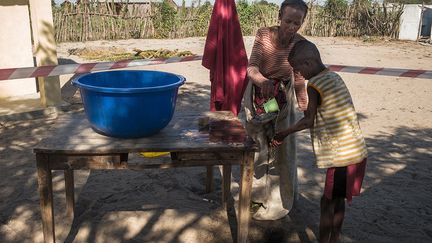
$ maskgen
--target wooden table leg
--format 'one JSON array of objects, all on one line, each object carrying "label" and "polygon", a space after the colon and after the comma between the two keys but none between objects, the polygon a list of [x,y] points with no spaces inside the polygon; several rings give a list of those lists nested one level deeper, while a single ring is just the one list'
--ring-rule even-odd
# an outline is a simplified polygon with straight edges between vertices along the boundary
[{"label": "wooden table leg", "polygon": [[127,162],[128,160],[128,153],[124,153],[120,154],[120,162]]},{"label": "wooden table leg", "polygon": [[225,209],[226,209],[227,205],[227,202],[231,193],[231,165],[223,165],[223,171],[222,190],[222,204]]},{"label": "wooden table leg", "polygon": [[51,170],[49,167],[48,159],[46,155],[40,154],[36,154],[37,167],[38,177],[38,183],[40,199],[40,205],[42,221],[43,228],[44,242],[47,243],[55,243],[54,215],[53,204],[52,178]]},{"label": "wooden table leg", "polygon": [[254,171],[253,170],[254,156],[254,152],[245,152],[243,156],[243,161],[241,165],[241,179],[240,184],[239,207],[238,218],[237,241],[239,243],[246,243],[248,238],[249,222],[250,217],[249,212],[250,203],[251,195],[251,190]]},{"label": "wooden table leg", "polygon": [[71,169],[67,169],[69,170],[64,170],[65,185],[66,199],[66,216],[71,219],[73,219],[74,215],[74,208],[75,204],[74,199],[74,171]]},{"label": "wooden table leg", "polygon": [[207,168],[206,185],[205,193],[209,193],[213,191],[213,166],[208,166],[205,168]]}]

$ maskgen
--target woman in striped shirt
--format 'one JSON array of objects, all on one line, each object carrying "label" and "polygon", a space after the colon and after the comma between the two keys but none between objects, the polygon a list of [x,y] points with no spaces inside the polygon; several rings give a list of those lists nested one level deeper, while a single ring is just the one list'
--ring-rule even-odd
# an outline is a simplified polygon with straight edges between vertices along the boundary
[{"label": "woman in striped shirt", "polygon": [[320,232],[320,242],[338,242],[345,212],[345,197],[350,204],[353,196],[359,195],[365,171],[367,154],[365,141],[361,131],[350,93],[341,77],[337,74],[328,70],[322,62],[318,50],[315,45],[305,40],[297,43],[290,54],[290,62],[296,72],[300,73],[309,80],[307,90],[309,99],[309,103],[304,117],[295,124],[285,130],[278,132],[270,144],[275,147],[281,145],[284,138],[288,135],[304,129],[310,128],[316,162],[318,167],[327,169],[325,188],[321,203]]},{"label": "woman in striped shirt", "polygon": [[[260,150],[255,157],[255,167],[252,194],[252,201],[262,206],[252,217],[257,220],[277,220],[287,215],[293,205],[297,192],[296,144],[294,135],[287,138],[283,146],[274,151],[268,147],[270,141],[274,134],[275,129],[283,129],[296,122],[296,103],[301,111],[307,107],[307,96],[304,78],[299,75],[294,75],[292,68],[287,59],[290,52],[296,42],[305,39],[297,33],[302,24],[307,13],[308,7],[302,0],[284,0],[279,11],[280,26],[267,27],[261,28],[257,32],[247,71],[249,80],[244,97],[244,104],[246,116],[246,128],[250,136],[258,143]],[[268,99],[274,97],[277,101],[280,111],[267,113],[264,108],[264,104]]]}]

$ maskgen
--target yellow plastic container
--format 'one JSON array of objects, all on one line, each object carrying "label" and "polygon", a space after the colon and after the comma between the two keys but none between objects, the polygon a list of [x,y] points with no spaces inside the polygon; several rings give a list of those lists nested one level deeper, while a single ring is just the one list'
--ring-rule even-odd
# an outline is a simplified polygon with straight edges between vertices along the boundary
[{"label": "yellow plastic container", "polygon": [[139,152],[140,156],[148,158],[151,158],[158,157],[170,154],[170,152]]}]

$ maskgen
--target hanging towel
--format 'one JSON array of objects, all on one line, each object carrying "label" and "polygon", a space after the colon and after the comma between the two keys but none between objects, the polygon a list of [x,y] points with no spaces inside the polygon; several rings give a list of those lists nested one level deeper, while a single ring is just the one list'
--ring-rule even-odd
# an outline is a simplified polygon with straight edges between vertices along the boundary
[{"label": "hanging towel", "polygon": [[210,70],[211,94],[210,111],[223,110],[231,111],[236,115],[239,113],[243,94],[248,83],[246,78],[247,66],[248,61],[241,31],[240,24],[234,0],[216,0],[213,10],[206,40],[202,62],[203,66]]}]

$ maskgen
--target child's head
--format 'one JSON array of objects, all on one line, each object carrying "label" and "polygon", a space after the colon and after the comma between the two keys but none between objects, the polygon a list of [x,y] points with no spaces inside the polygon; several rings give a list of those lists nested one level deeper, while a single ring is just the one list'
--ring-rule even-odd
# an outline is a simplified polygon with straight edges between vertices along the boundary
[{"label": "child's head", "polygon": [[305,79],[309,79],[316,75],[320,72],[325,68],[324,64],[322,62],[318,48],[311,42],[306,40],[302,40],[297,42],[291,51],[289,55],[289,59],[288,60],[290,64],[293,68],[295,72],[300,72]]},{"label": "child's head", "polygon": [[308,11],[308,7],[303,0],[284,0],[281,5],[279,12],[280,28],[280,34],[281,34],[280,38],[284,40],[287,39],[298,31],[303,23]]}]

